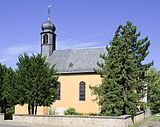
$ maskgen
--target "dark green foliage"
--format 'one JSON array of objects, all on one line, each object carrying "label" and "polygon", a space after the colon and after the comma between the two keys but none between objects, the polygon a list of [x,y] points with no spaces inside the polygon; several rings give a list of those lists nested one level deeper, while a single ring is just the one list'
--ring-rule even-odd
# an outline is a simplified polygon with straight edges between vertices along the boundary
[{"label": "dark green foliage", "polygon": [[154,113],[160,113],[160,107],[159,109],[160,105],[160,71],[159,71],[154,68],[150,68],[147,72],[148,80],[148,104],[153,114]]},{"label": "dark green foliage", "polygon": [[19,102],[21,105],[26,104],[28,104],[28,113],[31,114],[36,114],[37,112],[37,106],[49,106],[55,101],[56,97],[57,82],[58,78],[56,75],[56,70],[55,72],[54,65],[52,68],[46,61],[45,63],[45,58],[43,57],[39,54],[35,56],[34,54],[31,56],[30,56],[25,53],[24,55],[20,55],[19,57],[19,61],[17,64],[18,68],[16,72],[17,72],[17,85],[19,96]]},{"label": "dark green foliage", "polygon": [[5,119],[8,120],[8,119],[11,120],[13,119],[12,116],[14,114],[15,110],[14,111],[15,107],[16,106],[12,106],[12,107],[7,108],[5,115]]},{"label": "dark green foliage", "polygon": [[17,104],[16,94],[15,83],[15,73],[13,69],[12,68],[8,68],[4,65],[1,65],[0,63],[0,102],[1,112],[6,114],[6,115],[14,113],[14,110],[9,110],[14,108],[12,107],[16,104]]},{"label": "dark green foliage", "polygon": [[[5,66],[0,64],[0,99],[1,101],[2,99],[2,92],[3,84],[4,74]],[[2,102],[0,101],[0,107],[2,106]],[[1,107],[1,112],[2,112],[2,108]]]},{"label": "dark green foliage", "polygon": [[142,64],[142,62],[148,54],[148,48],[150,44],[150,42],[147,37],[146,37],[142,39],[138,40],[140,33],[136,33],[136,26],[132,25],[132,23],[131,22],[127,22],[125,26],[121,25],[118,27],[116,31],[112,41],[110,42],[110,46],[107,47],[108,54],[101,54],[100,57],[104,60],[103,64],[98,63],[98,67],[99,65],[100,69],[95,71],[100,74],[102,78],[102,84],[96,87],[92,87],[93,93],[97,95],[97,101],[101,108],[101,114],[106,115],[120,115],[129,114],[134,115],[140,109],[136,108],[141,104],[140,100],[144,97],[145,93],[144,89],[145,85],[144,86],[145,78],[145,72],[152,64],[153,63],[146,64]]}]

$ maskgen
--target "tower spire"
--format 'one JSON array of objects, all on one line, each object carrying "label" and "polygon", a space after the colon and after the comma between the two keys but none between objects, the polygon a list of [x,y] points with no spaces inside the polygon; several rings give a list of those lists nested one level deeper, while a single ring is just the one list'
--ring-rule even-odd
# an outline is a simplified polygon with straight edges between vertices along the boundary
[{"label": "tower spire", "polygon": [[48,20],[43,23],[41,27],[42,28],[41,37],[41,52],[42,56],[50,57],[50,54],[51,56],[53,52],[56,48],[56,36],[55,32],[56,28],[52,22],[51,21],[50,16],[51,18],[50,14],[50,10],[52,5],[50,3],[48,6]]},{"label": "tower spire", "polygon": [[50,3],[48,6],[48,21],[50,21],[50,10],[52,6]]}]

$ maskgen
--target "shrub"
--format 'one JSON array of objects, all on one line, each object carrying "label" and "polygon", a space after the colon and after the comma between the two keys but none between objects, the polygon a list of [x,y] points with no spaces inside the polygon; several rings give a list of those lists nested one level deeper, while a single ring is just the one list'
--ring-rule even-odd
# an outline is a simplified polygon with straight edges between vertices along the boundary
[{"label": "shrub", "polygon": [[77,113],[76,110],[73,108],[69,108],[63,113],[66,115],[79,115],[78,111]]}]

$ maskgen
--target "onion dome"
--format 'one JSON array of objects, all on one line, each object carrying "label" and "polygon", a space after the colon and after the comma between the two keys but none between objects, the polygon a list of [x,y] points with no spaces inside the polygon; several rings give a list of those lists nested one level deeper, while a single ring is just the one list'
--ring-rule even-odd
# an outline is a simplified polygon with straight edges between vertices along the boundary
[{"label": "onion dome", "polygon": [[48,30],[52,30],[54,32],[56,29],[55,25],[49,20],[48,20],[44,22],[41,27],[43,31]]}]

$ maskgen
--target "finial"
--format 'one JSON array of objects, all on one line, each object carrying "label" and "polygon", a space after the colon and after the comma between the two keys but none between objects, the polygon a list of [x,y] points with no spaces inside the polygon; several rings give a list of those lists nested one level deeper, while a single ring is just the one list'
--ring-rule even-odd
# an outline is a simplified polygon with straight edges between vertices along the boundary
[{"label": "finial", "polygon": [[48,20],[50,20],[50,9],[52,6],[50,3],[48,6]]}]

